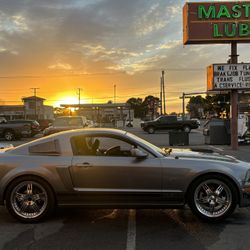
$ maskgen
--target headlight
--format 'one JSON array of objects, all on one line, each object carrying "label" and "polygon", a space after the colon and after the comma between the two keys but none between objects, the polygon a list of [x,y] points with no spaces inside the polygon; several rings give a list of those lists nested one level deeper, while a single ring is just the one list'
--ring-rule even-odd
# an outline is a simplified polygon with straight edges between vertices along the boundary
[{"label": "headlight", "polygon": [[249,169],[246,174],[245,180],[245,184],[248,183],[250,184],[250,169]]},{"label": "headlight", "polygon": [[48,129],[47,127],[45,130],[44,128],[43,135],[46,136],[47,135],[49,130]]}]

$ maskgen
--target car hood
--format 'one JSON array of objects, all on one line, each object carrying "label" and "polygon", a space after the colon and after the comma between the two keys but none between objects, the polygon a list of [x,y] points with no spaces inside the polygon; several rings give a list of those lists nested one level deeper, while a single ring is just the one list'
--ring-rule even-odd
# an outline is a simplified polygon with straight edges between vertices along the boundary
[{"label": "car hood", "polygon": [[84,127],[81,126],[61,126],[53,127],[55,126],[51,127],[53,126],[49,127],[45,130],[48,131],[59,132],[68,130],[79,129]]},{"label": "car hood", "polygon": [[192,149],[172,149],[171,156],[181,158],[190,158],[199,159],[216,160],[228,162],[238,162],[238,160],[232,156],[226,155],[222,155],[218,153],[216,153],[211,150],[211,153],[207,153],[209,152],[209,150],[205,150],[199,149],[198,150]]}]

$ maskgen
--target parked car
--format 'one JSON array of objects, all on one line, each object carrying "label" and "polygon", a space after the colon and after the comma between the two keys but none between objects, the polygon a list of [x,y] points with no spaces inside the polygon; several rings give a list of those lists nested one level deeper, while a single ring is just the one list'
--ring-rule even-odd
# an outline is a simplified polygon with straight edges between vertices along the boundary
[{"label": "parked car", "polygon": [[52,125],[53,121],[52,119],[43,119],[41,120],[42,119],[38,120],[38,122],[40,126],[40,130],[42,131]]},{"label": "parked car", "polygon": [[199,127],[200,125],[201,127],[201,123],[199,119],[197,118],[193,118],[190,120],[196,121]]},{"label": "parked car", "polygon": [[141,124],[141,128],[145,131],[151,134],[155,133],[155,131],[160,130],[182,130],[189,133],[192,129],[195,129],[199,127],[199,126],[196,120],[179,120],[178,121],[177,116],[171,115],[169,116],[160,116],[154,120],[152,121],[142,122]]},{"label": "parked car", "polygon": [[19,139],[22,137],[27,136],[31,136],[32,132],[31,125],[28,123],[13,123],[9,121],[5,120],[2,120],[2,122],[0,122],[0,138],[5,138],[5,140],[10,141],[17,139]]},{"label": "parked car", "polygon": [[31,133],[28,135],[26,136],[30,136],[32,137],[39,133],[40,133],[41,129],[40,131],[40,126],[38,122],[35,120],[29,120],[21,119],[18,119],[14,120],[10,120],[9,123],[12,124],[29,124],[31,128]]},{"label": "parked car", "polygon": [[91,120],[87,120],[86,122],[86,126],[90,128],[96,127],[95,126],[95,125],[94,121]]},{"label": "parked car", "polygon": [[63,131],[69,130],[82,128],[87,126],[87,120],[85,117],[81,116],[60,116],[62,117],[58,117],[53,121],[52,125],[45,129],[44,130],[43,132],[44,136]]},{"label": "parked car", "polygon": [[250,205],[250,164],[228,156],[224,156],[214,153],[197,152],[181,149],[160,148],[126,131],[111,129],[87,128],[62,132],[33,141],[14,148],[2,149],[0,156],[0,204],[6,206],[11,215],[23,222],[34,222],[42,220],[54,210],[56,206],[71,205],[77,205],[85,207],[114,208],[180,208],[187,204],[198,217],[204,220],[213,222],[221,220],[232,214],[236,206],[245,207]]}]

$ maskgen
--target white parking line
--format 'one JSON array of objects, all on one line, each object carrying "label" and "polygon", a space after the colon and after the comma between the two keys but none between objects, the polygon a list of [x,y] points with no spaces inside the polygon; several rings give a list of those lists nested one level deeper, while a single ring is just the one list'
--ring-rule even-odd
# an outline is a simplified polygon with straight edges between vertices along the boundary
[{"label": "white parking line", "polygon": [[128,224],[127,239],[126,250],[135,250],[136,246],[136,210],[134,209],[130,209],[129,211]]}]

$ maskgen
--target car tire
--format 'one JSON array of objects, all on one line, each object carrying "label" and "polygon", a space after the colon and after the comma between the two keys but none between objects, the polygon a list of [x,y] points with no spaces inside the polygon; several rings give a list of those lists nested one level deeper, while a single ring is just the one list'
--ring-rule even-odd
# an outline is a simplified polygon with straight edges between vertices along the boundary
[{"label": "car tire", "polygon": [[215,222],[220,221],[224,219],[233,213],[235,209],[238,202],[238,193],[236,188],[234,184],[227,178],[223,176],[217,175],[206,175],[196,180],[189,189],[187,194],[187,198],[188,204],[194,214],[198,216],[201,219],[208,222]]},{"label": "car tire", "polygon": [[4,133],[4,137],[6,141],[11,141],[15,139],[15,133],[11,130],[6,130]]},{"label": "car tire", "polygon": [[150,134],[154,134],[155,132],[155,131],[154,127],[149,127],[147,130],[148,133]]},{"label": "car tire", "polygon": [[25,176],[17,179],[12,182],[7,188],[5,198],[6,202],[6,206],[10,214],[20,221],[28,223],[32,223],[40,221],[44,219],[54,211],[55,207],[55,197],[52,189],[47,182],[42,179],[38,177],[30,176]]},{"label": "car tire", "polygon": [[191,129],[189,125],[188,127],[187,125],[183,127],[183,131],[187,133],[190,133]]}]

